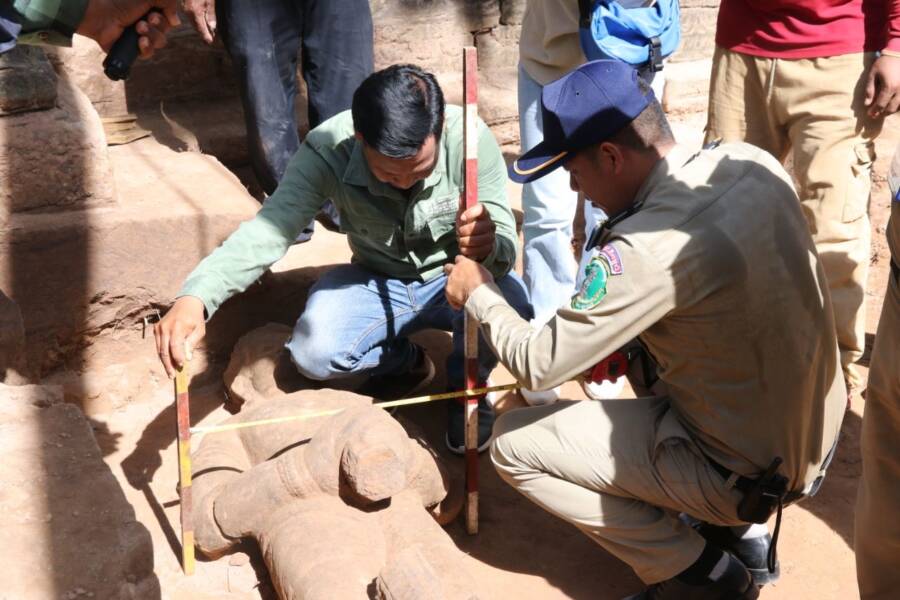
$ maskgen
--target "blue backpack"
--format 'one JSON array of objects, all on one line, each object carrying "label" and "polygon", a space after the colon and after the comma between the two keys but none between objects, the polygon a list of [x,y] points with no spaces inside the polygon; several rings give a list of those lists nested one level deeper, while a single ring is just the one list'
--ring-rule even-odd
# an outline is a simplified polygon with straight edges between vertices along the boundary
[{"label": "blue backpack", "polygon": [[662,70],[662,60],[676,50],[680,42],[680,8],[677,0],[579,0],[579,33],[582,47],[588,60],[605,59],[615,59],[629,64],[642,71],[656,72]]}]

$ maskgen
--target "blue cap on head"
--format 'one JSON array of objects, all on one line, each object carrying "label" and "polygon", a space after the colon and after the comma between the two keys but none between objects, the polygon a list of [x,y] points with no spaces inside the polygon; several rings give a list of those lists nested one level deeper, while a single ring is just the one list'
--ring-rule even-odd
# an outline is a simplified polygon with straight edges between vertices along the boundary
[{"label": "blue cap on head", "polygon": [[577,151],[607,140],[620,131],[642,112],[655,97],[647,85],[645,92],[640,89],[638,72],[628,64],[614,60],[596,60],[585,64],[543,88],[541,102],[544,140],[514,161],[509,168],[510,178],[519,183],[525,183],[539,178],[561,166]]}]

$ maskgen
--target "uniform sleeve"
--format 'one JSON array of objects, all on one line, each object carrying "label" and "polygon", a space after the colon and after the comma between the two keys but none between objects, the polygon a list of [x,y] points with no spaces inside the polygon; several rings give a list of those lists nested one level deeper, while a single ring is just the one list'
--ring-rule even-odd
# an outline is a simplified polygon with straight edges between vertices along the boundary
[{"label": "uniform sleeve", "polygon": [[653,258],[619,239],[607,244],[588,266],[588,274],[582,287],[569,303],[558,310],[555,317],[540,329],[534,329],[510,307],[495,284],[480,286],[470,297],[466,305],[467,310],[480,321],[482,331],[500,361],[521,384],[535,390],[548,389],[573,378],[594,365],[656,323],[674,307],[674,285],[670,276]]},{"label": "uniform sleeve", "polygon": [[513,268],[516,258],[517,236],[514,218],[507,197],[507,169],[499,146],[489,128],[479,118],[478,171],[478,201],[484,204],[496,226],[494,250],[481,262],[496,278],[504,276]]},{"label": "uniform sleeve", "polygon": [[244,223],[218,248],[201,262],[188,277],[178,296],[195,296],[202,300],[209,319],[222,303],[233,295],[243,291],[258,279],[269,267],[283,256],[302,230],[310,221],[333,192],[335,179],[324,160],[305,142],[289,163],[282,181],[254,218]]},{"label": "uniform sleeve", "polygon": [[15,45],[16,37],[19,43],[34,44],[48,44],[64,46],[70,46],[72,37],[84,16],[88,0],[13,0],[0,0],[0,52],[7,50]]}]

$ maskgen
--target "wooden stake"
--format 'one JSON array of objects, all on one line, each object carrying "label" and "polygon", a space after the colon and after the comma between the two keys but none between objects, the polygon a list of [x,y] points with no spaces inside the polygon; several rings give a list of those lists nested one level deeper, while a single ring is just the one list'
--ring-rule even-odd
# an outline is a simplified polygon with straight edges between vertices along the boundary
[{"label": "wooden stake", "polygon": [[180,512],[182,539],[182,565],[185,575],[193,575],[195,568],[194,535],[192,516],[192,474],[190,442],[191,438],[190,425],[189,386],[189,364],[186,360],[184,364],[176,373],[175,384],[177,427],[177,445],[179,472]]},{"label": "wooden stake", "polygon": [[[463,55],[464,128],[463,132],[464,158],[464,178],[463,209],[471,208],[478,203],[477,177],[478,173],[477,158],[478,139],[477,124],[477,51],[475,47],[464,47]],[[468,533],[473,535],[478,533],[479,510],[478,471],[478,404],[481,396],[466,397],[465,406],[466,515],[466,528]],[[478,373],[478,322],[465,312],[464,344],[465,370],[465,385],[467,390],[479,388]]]}]

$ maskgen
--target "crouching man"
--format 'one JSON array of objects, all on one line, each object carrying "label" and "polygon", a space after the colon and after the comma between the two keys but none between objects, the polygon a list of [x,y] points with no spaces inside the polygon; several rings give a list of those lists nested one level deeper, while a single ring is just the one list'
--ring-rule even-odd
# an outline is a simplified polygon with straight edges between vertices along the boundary
[{"label": "crouching man", "polygon": [[[531,311],[523,283],[511,270],[516,258],[516,225],[506,198],[506,168],[497,142],[483,121],[478,123],[479,205],[460,214],[458,208],[463,182],[463,117],[461,107],[446,106],[435,76],[411,65],[396,65],[370,75],[355,92],[351,110],[338,114],[311,131],[291,161],[279,186],[252,221],[245,223],[189,275],[174,306],[156,326],[155,333],[161,360],[169,374],[183,361],[185,340],[191,348],[205,335],[205,322],[227,298],[245,289],[286,252],[301,230],[329,199],[333,202],[353,253],[352,264],[339,266],[325,273],[314,286],[286,347],[299,373],[313,380],[330,381],[367,373],[363,391],[377,397],[414,395],[430,383],[435,368],[423,349],[409,341],[410,334],[432,328],[453,331],[453,350],[447,362],[449,388],[463,389],[463,313],[449,306],[443,292],[446,280],[442,266],[461,254],[486,268],[518,314],[530,319]],[[448,447],[461,453],[464,446],[463,406],[451,402],[447,436]],[[490,406],[483,401],[480,410],[480,441],[486,450],[494,418]],[[482,383],[496,364],[496,358],[482,340],[479,368]]]},{"label": "crouching man", "polygon": [[[763,523],[779,508],[815,492],[836,442],[846,402],[827,284],[789,176],[772,156],[746,143],[728,144],[696,152],[676,144],[660,106],[632,68],[616,62],[594,61],[544,88],[542,98],[545,140],[511,165],[512,178],[529,182],[561,166],[569,172],[571,184],[612,216],[599,232],[582,288],[543,328],[535,330],[510,307],[487,269],[461,257],[448,269],[447,299],[473,313],[501,362],[528,388],[545,389],[577,376],[635,338],[657,364],[655,389],[664,394],[627,400],[570,402],[506,412],[498,421],[490,456],[503,479],[548,511],[576,525],[600,545],[632,567],[649,588],[632,598],[675,599],[756,599],[758,587],[769,575],[766,559],[771,540]],[[701,521],[695,529],[678,517],[681,512]]]}]

